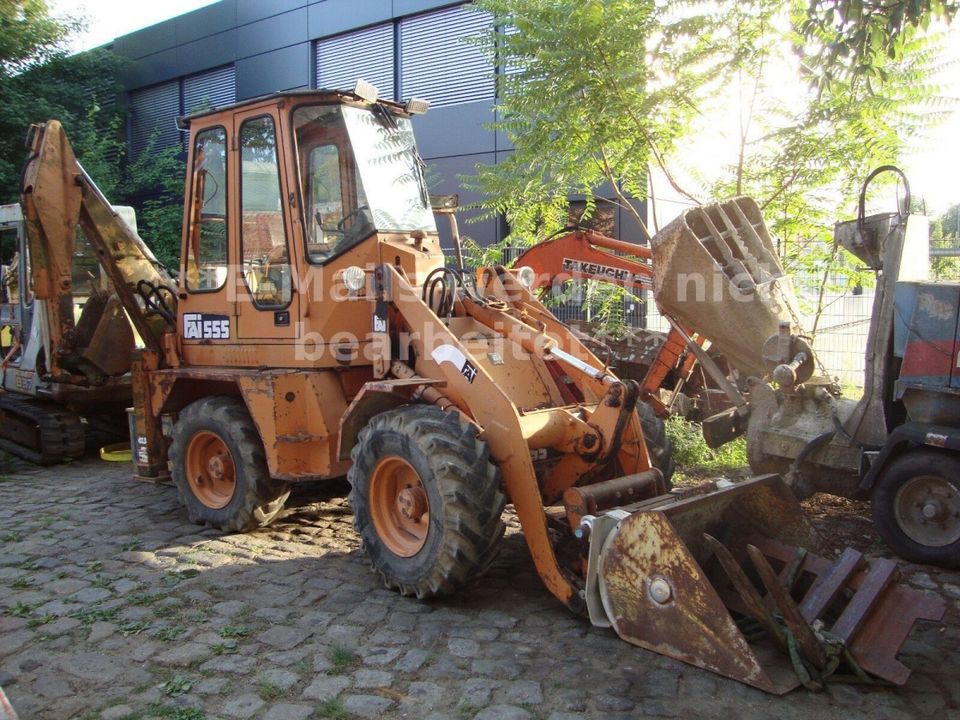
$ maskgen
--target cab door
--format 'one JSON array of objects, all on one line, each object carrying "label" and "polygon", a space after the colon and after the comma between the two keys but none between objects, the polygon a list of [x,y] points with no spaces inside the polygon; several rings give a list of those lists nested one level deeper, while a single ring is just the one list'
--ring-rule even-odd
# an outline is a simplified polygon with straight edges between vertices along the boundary
[{"label": "cab door", "polygon": [[285,156],[279,146],[280,129],[277,109],[272,105],[234,115],[234,132],[237,162],[233,164],[238,201],[234,204],[239,266],[231,273],[235,291],[238,337],[242,339],[294,340],[298,333],[299,301],[294,280],[296,268],[291,261],[292,209],[284,200],[288,195],[283,186]]}]

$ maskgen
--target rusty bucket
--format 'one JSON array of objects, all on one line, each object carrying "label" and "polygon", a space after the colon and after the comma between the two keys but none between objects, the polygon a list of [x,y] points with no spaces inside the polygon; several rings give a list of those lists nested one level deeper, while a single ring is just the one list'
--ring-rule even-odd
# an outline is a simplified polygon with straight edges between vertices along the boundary
[{"label": "rusty bucket", "polygon": [[917,619],[941,620],[945,608],[942,600],[896,584],[896,564],[887,560],[869,562],[849,548],[833,562],[810,551],[819,545],[817,534],[803,514],[798,502],[778,475],[766,475],[739,482],[721,481],[661,496],[585,520],[591,531],[586,598],[592,623],[613,628],[625,641],[780,695],[802,684],[817,689],[830,676],[904,684],[910,673],[895,657]]}]

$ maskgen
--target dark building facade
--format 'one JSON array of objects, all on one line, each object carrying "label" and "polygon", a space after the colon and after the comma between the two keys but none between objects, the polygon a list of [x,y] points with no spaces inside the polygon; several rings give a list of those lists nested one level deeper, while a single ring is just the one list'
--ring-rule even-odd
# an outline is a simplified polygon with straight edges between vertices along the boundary
[{"label": "dark building facade", "polygon": [[[404,99],[416,96],[431,101],[430,112],[415,119],[415,127],[433,193],[459,192],[462,205],[477,198],[460,187],[459,175],[472,174],[477,163],[492,164],[511,151],[508,139],[484,126],[494,119],[495,69],[476,47],[463,40],[486,30],[491,18],[463,4],[440,0],[222,0],[216,3],[116,39],[112,49],[131,61],[123,82],[127,94],[129,150],[133,155],[183,142],[174,118],[198,109],[226,104],[276,91],[304,88],[352,88],[359,77],[374,83],[383,97]],[[492,219],[466,224],[465,233],[484,245],[500,239],[505,232],[504,223]],[[620,211],[613,208],[611,220],[617,234],[634,241],[633,232],[620,232]]]}]

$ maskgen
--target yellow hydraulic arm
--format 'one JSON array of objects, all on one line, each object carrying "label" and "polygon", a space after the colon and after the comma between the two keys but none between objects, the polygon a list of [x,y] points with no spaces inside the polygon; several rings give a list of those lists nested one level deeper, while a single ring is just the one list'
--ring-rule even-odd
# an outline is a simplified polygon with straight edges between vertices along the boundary
[{"label": "yellow hydraulic arm", "polygon": [[77,226],[81,228],[96,252],[101,265],[111,282],[129,319],[147,347],[162,355],[161,335],[173,320],[171,306],[176,298],[172,291],[162,298],[157,290],[152,307],[166,303],[170,312],[166,315],[148,311],[143,290],[174,286],[174,282],[143,241],[119,216],[78,162],[61,124],[54,119],[44,123],[31,126],[27,141],[30,153],[22,178],[21,199],[27,232],[35,297],[45,301],[51,353],[47,358],[47,368],[50,379],[68,379],[69,374],[59,364],[58,359],[69,345],[75,329],[71,272]]}]

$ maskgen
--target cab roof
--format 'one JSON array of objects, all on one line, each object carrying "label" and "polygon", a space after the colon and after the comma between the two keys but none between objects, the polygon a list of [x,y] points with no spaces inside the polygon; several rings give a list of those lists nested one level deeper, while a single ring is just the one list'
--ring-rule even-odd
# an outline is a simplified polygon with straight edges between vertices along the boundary
[{"label": "cab roof", "polygon": [[280,91],[247,99],[234,103],[203,110],[178,117],[177,121],[178,129],[187,130],[193,120],[262,103],[271,100],[280,100],[290,98],[316,101],[358,104],[369,106],[378,105],[384,106],[396,114],[405,117],[410,115],[403,104],[392,100],[381,99],[371,102],[352,91],[329,89],[312,89],[308,90],[298,90]]}]

